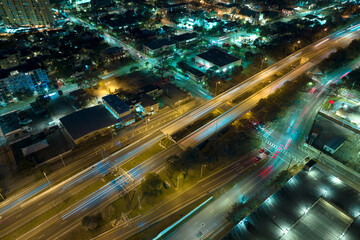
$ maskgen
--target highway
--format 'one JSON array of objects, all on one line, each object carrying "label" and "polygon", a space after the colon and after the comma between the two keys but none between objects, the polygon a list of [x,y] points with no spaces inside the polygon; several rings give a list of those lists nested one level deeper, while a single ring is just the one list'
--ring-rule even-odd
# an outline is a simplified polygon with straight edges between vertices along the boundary
[{"label": "highway", "polygon": [[[161,167],[165,158],[167,157],[179,153],[180,150],[177,146],[167,151],[170,154],[163,155],[155,161],[147,161],[146,164],[139,166],[129,171],[131,178],[126,178],[120,179],[117,183],[107,187],[106,189],[102,189],[97,195],[87,197],[83,201],[79,202],[73,210],[70,210],[67,214],[63,215],[63,219],[67,221],[72,228],[74,221],[89,213],[85,210],[90,207],[94,210],[96,205],[101,203],[100,199],[111,199],[111,195],[116,195],[116,191],[113,190],[121,186],[127,188],[134,184],[137,185],[144,173],[148,171],[155,171]],[[271,93],[275,88],[280,87],[283,82],[293,79],[297,76],[313,67],[313,63],[306,63],[289,74],[271,84],[260,92],[256,101],[255,95],[246,100],[235,108],[237,110],[230,111],[222,115],[220,119],[215,120],[219,122],[225,121],[224,125],[212,122],[210,124],[214,130],[214,126],[219,130],[220,126],[224,126],[239,117],[247,111],[262,97],[264,97]],[[195,146],[211,135],[214,131],[207,131],[209,128],[203,127],[198,131],[182,140],[178,144],[178,146]],[[51,224],[53,226],[30,237],[36,239],[44,235],[46,238],[51,237],[51,232],[56,233],[60,230],[55,228],[59,224]],[[327,56],[321,52],[317,59],[311,61],[319,61]],[[229,121],[228,113],[232,113],[233,118]],[[73,220],[68,220],[69,218],[73,219],[74,215],[79,215]],[[281,145],[286,147],[287,143],[286,142]],[[272,168],[278,165],[273,164]],[[282,157],[282,153],[279,156],[280,159]],[[86,214],[81,214],[84,210]],[[247,101],[247,105],[243,103]],[[243,108],[243,112],[239,111]],[[131,179],[135,179],[135,183]],[[25,238],[29,238],[28,234]],[[286,165],[279,165],[280,166],[287,166]],[[277,147],[280,148],[281,144]],[[301,157],[297,158],[301,160]],[[151,162],[152,165],[148,164]]]},{"label": "highway", "polygon": [[[312,49],[307,50],[308,54],[304,54],[305,49],[300,52],[294,54],[267,69],[245,83],[230,90],[214,98],[195,110],[181,118],[172,122],[168,126],[163,132],[168,133],[180,129],[188,124],[235,97],[240,93],[245,91],[249,87],[250,87],[264,79],[268,76],[275,73],[280,69],[284,68],[293,62],[301,56],[309,56],[307,55],[315,56],[319,54],[325,56],[324,52],[328,53],[335,48],[337,44],[348,44],[353,37],[354,32],[352,30],[350,34],[344,32],[335,37],[319,41],[314,45],[308,47]],[[166,135],[156,131],[149,134],[150,137],[142,139],[135,144],[131,145],[124,150],[116,154],[113,158],[118,163],[134,154],[138,154],[141,149],[144,149],[156,140]],[[95,173],[95,171],[88,174],[92,169],[88,169],[80,174],[75,176],[65,183],[75,180],[80,186],[80,183],[89,179],[92,179],[94,175],[97,176],[102,170],[110,165],[109,161],[104,161],[94,166],[99,171]],[[57,185],[53,190],[60,189]],[[72,207],[77,207],[81,202]],[[64,192],[60,192],[59,194],[64,194]],[[315,47],[317,51],[313,51]],[[143,168],[142,172],[146,172]],[[305,65],[309,67],[309,64]],[[72,185],[71,188],[75,188]]]},{"label": "highway", "polygon": [[[274,127],[265,127],[260,130],[263,138],[264,147],[268,149],[274,154],[275,158],[270,158],[266,166],[256,172],[243,181],[238,182],[239,188],[232,189],[216,201],[213,202],[190,219],[165,239],[199,239],[199,233],[204,238],[215,235],[228,225],[226,218],[227,212],[230,211],[232,205],[242,196],[247,198],[259,189],[270,179],[282,170],[291,165],[291,159],[295,160],[292,163],[301,163],[301,159],[307,156],[307,152],[302,151],[302,144],[309,132],[315,116],[326,98],[326,90],[332,83],[337,82],[342,75],[350,70],[346,66],[341,69],[333,73],[316,86],[310,90],[307,97],[302,98],[300,103],[295,106],[291,110],[282,121],[278,122]],[[353,69],[356,65],[349,64]],[[226,201],[228,204],[221,204]]]},{"label": "highway", "polygon": [[[122,175],[116,181],[109,184],[90,195],[77,203],[69,209],[65,211],[66,212],[59,220],[59,215],[52,218],[39,228],[29,232],[19,239],[46,239],[53,238],[60,233],[72,228],[85,216],[96,209],[106,206],[118,196],[118,192],[125,192],[122,190],[131,188],[138,185],[146,172],[151,172],[156,171],[162,168],[165,160],[172,155],[182,153],[180,147],[185,145],[194,147],[201,142],[198,138],[202,136],[202,142],[210,136],[206,133],[207,128],[201,128],[196,134],[188,136],[172,147],[158,155],[146,161],[142,164],[129,171],[127,175]],[[279,82],[275,82],[261,92],[265,95],[259,94],[255,95],[259,98],[250,98],[251,104],[256,103],[262,97],[264,97],[270,93],[274,85],[279,87],[282,82],[287,81],[298,74],[305,69],[313,66],[309,63],[291,73],[289,78],[285,77],[280,79]],[[226,113],[216,120],[222,122],[222,119],[229,119]],[[236,113],[234,110],[233,117],[237,119],[242,112]],[[248,111],[247,105],[239,104],[240,108],[245,107],[244,111]],[[196,141],[191,141],[192,145],[188,145],[188,139],[193,139],[196,138]],[[234,109],[238,111],[238,107]]]},{"label": "highway", "polygon": [[[58,203],[75,194],[102,177],[106,173],[113,168],[113,162],[107,158],[97,163],[101,159],[98,147],[79,155],[79,160],[61,169],[53,174],[49,174],[48,177],[54,186],[50,189],[45,179],[29,189],[22,194],[15,195],[6,201],[1,203],[0,215],[2,216],[0,223],[1,228],[0,233],[0,237],[14,230],[28,221],[46,211],[54,207],[54,203]],[[109,143],[99,146],[108,151],[115,147],[119,144],[124,146],[130,142],[134,142],[112,155],[112,158],[116,159],[117,163],[125,163],[145,151],[164,136],[159,130],[162,128],[163,124],[176,118],[193,107],[195,103],[191,102],[177,108],[158,115],[151,117],[149,123],[145,125],[144,122],[140,122],[127,130],[124,130],[123,134]],[[62,179],[70,173],[74,173],[72,177],[64,181]],[[95,164],[83,170],[84,166],[89,166],[89,162]],[[30,198],[37,194],[36,198]],[[151,134],[152,131],[158,134]],[[75,170],[80,171],[78,174]]]}]

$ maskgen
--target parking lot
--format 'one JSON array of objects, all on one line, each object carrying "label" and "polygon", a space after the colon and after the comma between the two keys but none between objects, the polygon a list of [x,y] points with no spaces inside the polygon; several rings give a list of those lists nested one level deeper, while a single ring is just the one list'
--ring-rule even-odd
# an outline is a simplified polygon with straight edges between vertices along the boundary
[{"label": "parking lot", "polygon": [[347,239],[347,240],[358,239],[360,230],[360,193],[345,184],[339,179],[331,175],[316,167],[307,172],[302,170],[285,184],[281,189],[266,200],[251,214],[240,222],[231,232],[226,239],[262,239],[266,240],[277,239],[312,239],[316,240]]}]

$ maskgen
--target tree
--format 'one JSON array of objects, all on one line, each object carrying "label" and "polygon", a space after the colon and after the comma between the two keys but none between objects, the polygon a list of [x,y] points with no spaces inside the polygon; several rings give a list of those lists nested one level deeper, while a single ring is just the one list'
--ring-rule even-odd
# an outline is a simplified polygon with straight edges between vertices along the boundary
[{"label": "tree", "polygon": [[99,79],[100,79],[96,73],[97,72],[87,72],[81,77],[76,80],[77,85],[80,87],[90,87],[92,88],[98,84]]},{"label": "tree", "polygon": [[87,231],[92,231],[99,227],[100,226],[102,222],[102,218],[101,214],[99,214],[95,215],[85,216],[82,220],[82,227]]},{"label": "tree", "polygon": [[154,66],[155,73],[159,75],[162,81],[165,77],[165,75],[171,71],[171,68],[169,64],[168,66],[168,64],[165,57],[164,57],[162,58],[161,58],[158,64],[159,65]]},{"label": "tree", "polygon": [[138,66],[132,66],[130,69],[130,73],[132,73],[140,69],[139,68]]},{"label": "tree", "polygon": [[140,189],[144,195],[152,196],[156,196],[161,193],[162,186],[163,182],[159,174],[150,172],[151,173],[146,173],[146,174],[140,185]]}]

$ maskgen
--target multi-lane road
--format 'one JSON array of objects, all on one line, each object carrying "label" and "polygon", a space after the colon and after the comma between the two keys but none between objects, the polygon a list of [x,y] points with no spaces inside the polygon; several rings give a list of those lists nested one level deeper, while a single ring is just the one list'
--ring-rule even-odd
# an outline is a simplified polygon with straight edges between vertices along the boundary
[{"label": "multi-lane road", "polygon": [[310,130],[314,118],[326,98],[326,94],[330,85],[339,80],[340,76],[352,69],[357,65],[348,64],[352,68],[344,67],[325,78],[322,83],[314,87],[302,98],[300,103],[293,107],[283,120],[279,121],[275,127],[265,127],[260,130],[263,140],[264,147],[270,150],[274,155],[269,159],[267,164],[256,172],[242,181],[238,183],[238,187],[230,190],[219,199],[211,203],[205,208],[195,215],[173,232],[165,239],[200,239],[199,236],[203,238],[215,235],[222,230],[228,225],[228,221],[226,220],[226,216],[232,205],[236,203],[241,195],[246,198],[262,187],[266,182],[282,170],[288,168],[291,164],[300,163],[303,158],[307,156],[307,152],[302,150],[301,146]]},{"label": "multi-lane road", "polygon": [[[308,57],[310,61],[314,61],[325,56],[338,46],[342,46],[348,44],[358,33],[356,27],[350,28],[346,31],[342,31],[305,48],[298,52],[281,61],[251,78],[243,84],[235,87],[216,97],[194,110],[180,118],[171,122],[164,128],[162,132],[156,131],[120,152],[111,158],[118,163],[137,153],[167,134],[171,134],[182,128],[232,99],[236,97],[250,87],[254,86],[268,77],[285,68],[290,66],[294,62],[298,60],[302,57]],[[63,186],[74,181],[79,185],[83,182],[98,176],[101,171],[95,172],[92,168],[84,171],[69,180],[64,184],[53,188],[51,192],[56,192],[60,195],[64,194],[74,188],[73,186],[64,189]],[[96,198],[96,201],[90,201],[93,203],[100,203],[99,199],[107,198],[111,198],[112,193],[111,189],[108,185],[108,188],[101,189],[109,195],[98,192],[102,197],[90,196]],[[70,208],[65,214],[67,214],[75,217],[74,210],[82,206],[83,202],[82,200]],[[96,169],[106,168],[111,165],[109,159],[93,166]],[[138,171],[143,173],[149,169],[143,168],[142,169],[129,171],[134,173]],[[303,71],[307,71],[311,63],[302,66]],[[50,238],[46,233],[35,236],[39,237]],[[117,179],[121,185],[125,177]],[[63,221],[61,224],[65,224],[69,220],[64,221],[60,218],[58,221]],[[202,139],[206,139],[209,134],[204,134]],[[198,143],[198,139],[192,144],[187,144],[188,146]],[[87,208],[81,207],[83,213]],[[1,223],[7,225],[8,220]],[[36,201],[42,200],[39,196]],[[42,227],[36,229],[41,231]],[[24,204],[24,209],[28,206]],[[298,74],[303,73],[299,70]],[[215,125],[221,125],[221,122]],[[142,173],[137,176],[141,177]],[[78,218],[83,215],[79,214]],[[268,90],[268,94],[272,89]],[[45,193],[42,197],[46,197]],[[110,189],[109,192],[105,189]]]}]

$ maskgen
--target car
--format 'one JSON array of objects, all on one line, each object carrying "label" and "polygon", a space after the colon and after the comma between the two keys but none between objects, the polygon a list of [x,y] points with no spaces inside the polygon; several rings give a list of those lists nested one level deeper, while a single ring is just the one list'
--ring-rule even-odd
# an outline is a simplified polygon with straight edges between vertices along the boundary
[{"label": "car", "polygon": [[256,158],[255,156],[253,160],[256,162],[257,162],[262,159],[260,158],[262,157],[257,156]]},{"label": "car", "polygon": [[259,153],[264,153],[265,151],[265,149],[263,148],[261,149],[259,149]]}]

